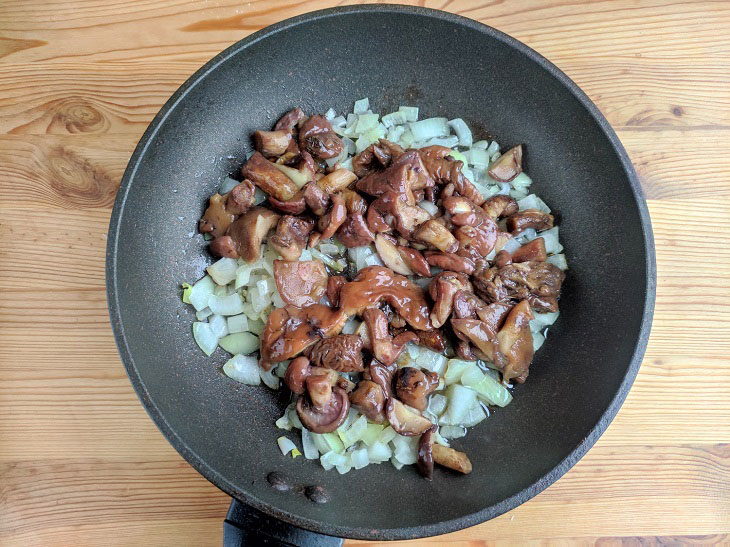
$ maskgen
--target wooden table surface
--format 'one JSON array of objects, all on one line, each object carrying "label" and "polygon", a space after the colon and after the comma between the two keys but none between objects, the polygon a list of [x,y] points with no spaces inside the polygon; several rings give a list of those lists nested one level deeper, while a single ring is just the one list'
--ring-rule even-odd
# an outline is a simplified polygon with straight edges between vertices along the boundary
[{"label": "wooden table surface", "polygon": [[[115,194],[126,163],[145,127],[172,92],[210,57],[247,34],[289,16],[337,4],[334,0],[270,2],[159,0],[1,0],[0,5],[0,544],[6,546],[52,545],[221,545],[222,519],[230,499],[197,474],[166,442],[138,402],[118,357],[107,316],[104,270],[107,225]],[[472,17],[507,32],[549,58],[587,92],[613,125],[635,164],[649,204],[657,246],[658,280],[656,311],[651,338],[638,378],[617,418],[589,454],[553,486],[524,505],[488,523],[449,535],[421,541],[425,544],[472,545],[525,541],[599,543],[730,542],[730,228],[730,2],[676,2],[671,0],[482,2],[442,0],[425,4]]]}]

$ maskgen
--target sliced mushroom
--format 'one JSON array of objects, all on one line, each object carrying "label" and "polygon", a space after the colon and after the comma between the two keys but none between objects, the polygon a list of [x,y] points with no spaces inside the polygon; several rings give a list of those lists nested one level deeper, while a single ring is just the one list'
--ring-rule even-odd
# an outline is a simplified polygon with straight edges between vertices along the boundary
[{"label": "sliced mushroom", "polygon": [[309,359],[303,356],[300,356],[291,361],[288,366],[285,374],[284,381],[287,386],[293,393],[302,394],[305,392],[306,386],[305,382],[311,371],[311,365]]},{"label": "sliced mushroom", "polygon": [[418,151],[428,172],[432,175],[434,179],[440,183],[452,186],[446,194],[442,194],[442,198],[450,197],[455,192],[468,199],[477,205],[481,205],[484,201],[484,197],[468,179],[462,174],[463,162],[457,161],[450,155],[452,151],[446,147],[436,146],[429,146],[419,149]]},{"label": "sliced mushroom", "polygon": [[403,276],[396,274],[387,268],[378,266],[369,266],[360,270],[353,281],[343,286],[340,291],[340,307],[348,317],[360,313],[367,308],[374,306],[383,301],[387,303],[413,328],[417,330],[424,330],[430,328],[429,311],[422,289]]},{"label": "sliced mushroom", "polygon": [[475,268],[473,260],[451,253],[441,253],[429,251],[425,251],[425,258],[430,265],[442,268],[444,270],[468,274],[472,274]]},{"label": "sliced mushroom", "polygon": [[237,215],[245,213],[248,209],[254,205],[255,197],[255,186],[250,180],[244,180],[233,188],[227,195],[226,206],[226,210],[231,213]]},{"label": "sliced mushroom", "polygon": [[366,378],[378,384],[387,398],[392,398],[394,395],[392,384],[393,376],[396,369],[395,365],[386,366],[373,358],[365,374]]},{"label": "sliced mushroom", "polygon": [[210,251],[213,255],[230,258],[237,258],[239,257],[235,242],[230,236],[224,235],[226,236],[221,236],[212,240],[209,247]]},{"label": "sliced mushroom", "polygon": [[426,347],[436,352],[442,353],[446,347],[446,340],[440,329],[430,329],[429,330],[417,331],[418,340],[417,343],[422,346]]},{"label": "sliced mushroom", "polygon": [[539,237],[523,245],[512,254],[512,262],[517,262],[515,263],[530,261],[535,261],[544,262],[547,258],[545,243],[544,238]]},{"label": "sliced mushroom", "polygon": [[322,191],[328,194],[333,194],[347,188],[349,185],[357,179],[356,175],[353,172],[343,168],[340,168],[325,176],[317,181],[317,184]]},{"label": "sliced mushroom", "polygon": [[229,226],[226,234],[233,239],[237,253],[244,260],[249,263],[255,262],[260,256],[262,243],[265,239],[268,233],[277,223],[280,217],[271,210],[260,207],[253,207]]},{"label": "sliced mushroom", "polygon": [[500,156],[496,161],[492,163],[488,171],[490,177],[500,182],[509,182],[522,172],[522,145],[517,145]]},{"label": "sliced mushroom", "polygon": [[301,109],[302,108],[296,107],[282,116],[277,122],[274,127],[275,131],[286,129],[292,131],[299,121],[303,120],[305,117],[305,115]]},{"label": "sliced mushroom", "polygon": [[340,289],[347,283],[347,279],[343,276],[330,276],[327,282],[326,295],[329,302],[331,306],[335,307],[339,307],[339,301]]},{"label": "sliced mushroom", "polygon": [[226,205],[226,197],[216,193],[211,196],[209,200],[209,205],[199,222],[199,231],[202,233],[209,233],[215,238],[224,235],[229,226],[233,223],[236,217],[234,214],[227,210]]},{"label": "sliced mushroom", "polygon": [[430,315],[431,323],[434,328],[440,328],[448,319],[452,311],[453,301],[454,296],[459,289],[459,287],[452,283],[447,279],[439,278],[432,281],[429,289],[434,300],[434,305]]},{"label": "sliced mushroom", "polygon": [[[529,321],[534,318],[528,301],[523,300],[510,311],[502,327],[496,336],[499,346],[499,353],[505,357],[502,370],[504,380],[508,381],[514,378],[521,378],[523,383],[528,373],[528,369],[534,355],[532,334],[530,328]],[[495,360],[495,364],[500,365],[499,360]]]},{"label": "sliced mushroom", "polygon": [[305,218],[287,215],[282,217],[278,222],[275,234],[270,237],[269,241],[273,248],[287,261],[294,261],[298,260],[307,243],[308,237],[314,227],[314,222]]},{"label": "sliced mushroom", "polygon": [[262,131],[258,130],[254,132],[254,138],[255,148],[265,156],[270,157],[280,156],[285,153],[292,139],[291,131],[287,129],[282,129],[275,131]]},{"label": "sliced mushroom", "polygon": [[498,252],[503,249],[504,245],[514,237],[508,232],[497,231],[496,238],[494,248],[494,252]]},{"label": "sliced mushroom", "polygon": [[344,200],[341,195],[335,193],[332,197],[332,206],[330,211],[325,215],[321,217],[318,224],[318,228],[322,235],[322,239],[328,239],[333,236],[338,229],[345,221],[347,217],[347,212]]},{"label": "sliced mushroom", "polygon": [[421,411],[426,409],[428,402],[428,396],[438,387],[439,381],[439,375],[433,372],[428,371],[424,372],[416,368],[406,366],[398,369],[395,373],[393,382],[396,396],[403,403]]},{"label": "sliced mushroom", "polygon": [[341,193],[345,202],[346,207],[349,214],[356,214],[365,215],[368,205],[364,198],[357,192],[353,190],[343,189]]},{"label": "sliced mushroom", "polygon": [[397,399],[391,398],[387,401],[386,410],[386,414],[392,428],[398,433],[405,436],[412,436],[421,435],[433,426],[432,422],[420,415],[417,410],[410,408]]},{"label": "sliced mushroom", "polygon": [[420,225],[414,232],[413,237],[430,245],[443,252],[454,253],[458,248],[458,243],[454,236],[448,230],[444,225],[434,220],[427,220]]},{"label": "sliced mushroom", "polygon": [[453,302],[453,314],[455,318],[477,318],[477,310],[488,305],[471,292],[471,289],[467,290],[460,290],[454,295]]},{"label": "sliced mushroom", "polygon": [[316,304],[304,308],[288,305],[282,308],[276,308],[269,314],[263,331],[260,337],[262,367],[268,370],[272,363],[277,363],[295,357],[322,338],[338,334],[342,328],[348,317],[342,310],[336,310],[324,305]]},{"label": "sliced mushroom", "polygon": [[[326,381],[318,380],[316,376],[310,376],[307,380],[308,393],[299,397],[296,406],[297,414],[304,427],[315,433],[328,433],[336,430],[344,421],[347,415],[350,405],[347,393],[339,387],[332,388]],[[324,404],[316,405],[309,395],[310,384],[318,399],[324,400]],[[325,397],[329,386],[329,397]]]},{"label": "sliced mushroom", "polygon": [[493,196],[486,200],[482,207],[487,215],[494,219],[510,216],[518,212],[519,208],[516,200],[510,196],[501,194]]},{"label": "sliced mushroom", "polygon": [[464,338],[472,343],[487,356],[489,361],[495,362],[496,350],[498,342],[496,336],[496,329],[484,321],[473,319],[463,319],[451,318],[451,324],[454,330],[457,335],[463,335]]},{"label": "sliced mushroom", "polygon": [[294,181],[280,170],[281,166],[274,164],[266,159],[261,153],[257,151],[251,157],[248,161],[242,168],[241,172],[243,176],[251,181],[263,191],[281,201],[286,201],[290,199],[298,192],[299,188]]},{"label": "sliced mushroom", "polygon": [[552,215],[536,209],[528,209],[512,215],[507,218],[507,229],[515,236],[529,228],[539,231],[545,230],[553,227],[554,218]]},{"label": "sliced mushroom", "polygon": [[350,402],[353,407],[358,409],[365,415],[367,419],[375,423],[381,423],[385,421],[384,409],[386,397],[381,387],[376,383],[370,380],[363,380],[358,383],[357,387],[350,395]]},{"label": "sliced mushroom", "polygon": [[426,260],[421,252],[415,249],[398,244],[397,249],[407,267],[415,274],[424,277],[431,277],[430,268]]},{"label": "sliced mushroom", "polygon": [[376,308],[368,308],[361,313],[368,330],[368,335],[373,355],[376,359],[385,365],[389,365],[395,362],[405,348],[406,343],[417,340],[417,335],[409,330],[393,338],[389,334],[387,317],[382,311]]},{"label": "sliced mushroom", "polygon": [[282,300],[291,306],[304,307],[319,303],[326,290],[328,278],[324,264],[320,260],[310,261],[293,261],[275,260],[273,269],[275,282]]},{"label": "sliced mushroom", "polygon": [[359,247],[368,245],[373,242],[375,236],[368,226],[361,213],[350,213],[344,222],[337,231],[336,236],[339,241],[348,248]]},{"label": "sliced mushroom", "polygon": [[268,196],[268,203],[277,210],[290,215],[298,215],[304,212],[306,205],[302,189],[288,201],[280,201],[272,196]]},{"label": "sliced mushroom", "polygon": [[495,256],[493,261],[495,266],[498,268],[501,268],[508,265],[512,263],[512,257],[508,251],[504,250],[500,250]]},{"label": "sliced mushroom", "polygon": [[340,334],[335,336],[323,339],[312,346],[309,358],[315,365],[340,372],[362,372],[364,368],[361,351],[363,347],[363,341],[357,334],[350,334],[348,335]]},{"label": "sliced mushroom", "polygon": [[472,465],[468,457],[465,453],[457,451],[449,447],[434,443],[434,438],[437,426],[433,426],[419,438],[417,466],[419,473],[425,478],[430,481],[433,477],[434,462],[448,468],[468,475],[472,470]]},{"label": "sliced mushroom", "polygon": [[393,271],[402,275],[411,275],[414,273],[407,264],[398,249],[394,244],[381,234],[375,235],[375,246],[379,256],[385,265],[393,270]]},{"label": "sliced mushroom", "polygon": [[313,115],[306,119],[301,125],[298,140],[300,149],[308,151],[314,158],[324,159],[328,159],[336,157],[343,151],[344,147],[341,139],[335,134],[329,121],[323,115]]},{"label": "sliced mushroom", "polygon": [[319,187],[314,181],[306,185],[303,189],[303,196],[306,204],[313,213],[318,216],[321,216],[325,214],[326,210],[330,203],[330,196]]}]

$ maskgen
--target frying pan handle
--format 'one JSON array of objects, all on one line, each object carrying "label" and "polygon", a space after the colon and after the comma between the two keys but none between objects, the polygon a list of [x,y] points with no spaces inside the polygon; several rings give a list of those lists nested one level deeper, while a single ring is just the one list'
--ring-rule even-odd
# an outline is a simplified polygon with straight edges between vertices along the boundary
[{"label": "frying pan handle", "polygon": [[246,546],[250,547],[267,546],[308,547],[340,547],[344,544],[342,539],[305,530],[279,520],[233,499],[224,523],[223,547],[237,547]]}]

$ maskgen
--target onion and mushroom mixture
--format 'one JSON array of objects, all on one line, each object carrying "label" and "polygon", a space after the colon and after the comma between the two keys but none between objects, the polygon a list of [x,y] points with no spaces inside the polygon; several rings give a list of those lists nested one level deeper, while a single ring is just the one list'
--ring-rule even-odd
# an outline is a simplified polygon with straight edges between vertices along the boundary
[{"label": "onion and mushroom mixture", "polygon": [[[431,118],[418,121],[418,108],[404,107],[380,118],[363,98],[347,116],[306,114],[298,107],[285,114],[271,129],[253,133],[255,149],[241,169],[240,177],[226,180],[218,193],[211,196],[198,228],[210,241],[210,252],[222,258],[207,268],[208,275],[191,286],[184,283],[183,300],[195,307],[198,320],[193,325],[194,339],[208,356],[219,346],[234,356],[223,365],[224,374],[242,383],[277,388],[282,379],[293,400],[276,425],[283,430],[300,430],[304,456],[341,473],[390,460],[397,468],[412,464],[430,481],[435,463],[466,474],[473,468],[467,455],[449,445],[489,415],[490,408],[510,403],[512,382],[525,383],[534,354],[558,314],[558,301],[567,266],[549,207],[528,191],[531,181],[523,171],[523,145],[501,152],[496,142],[476,141],[462,119]],[[277,440],[283,453],[296,457],[301,451],[284,435]]]}]

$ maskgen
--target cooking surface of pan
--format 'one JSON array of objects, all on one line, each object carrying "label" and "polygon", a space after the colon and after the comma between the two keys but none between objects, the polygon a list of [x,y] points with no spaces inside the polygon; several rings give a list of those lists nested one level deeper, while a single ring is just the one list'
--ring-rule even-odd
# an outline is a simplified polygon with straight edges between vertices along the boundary
[{"label": "cooking surface of pan", "polygon": [[[359,6],[312,13],[274,25],[235,44],[203,67],[170,99],[144,135],[124,175],[110,225],[107,274],[111,318],[124,364],[145,407],[170,442],[205,477],[234,497],[290,523],[327,534],[372,539],[398,539],[445,533],[495,517],[535,495],[567,471],[592,445],[616,413],[636,375],[647,340],[654,301],[655,267],[650,221],[634,171],[618,139],[592,103],[568,78],[529,48],[491,28],[457,16],[431,10],[393,6]],[[561,316],[533,363],[527,383],[514,389],[515,399],[454,444],[469,455],[475,471],[467,477],[437,470],[433,483],[420,479],[413,466],[397,472],[390,464],[374,465],[345,475],[324,471],[318,463],[282,456],[275,441],[282,432],[273,426],[287,402],[285,388],[279,393],[234,383],[219,371],[228,356],[220,349],[209,359],[196,347],[191,334],[193,312],[180,301],[179,283],[199,279],[212,259],[195,226],[207,200],[226,175],[237,172],[252,147],[250,136],[255,129],[267,129],[286,111],[298,105],[307,113],[350,110],[355,99],[368,96],[373,109],[388,112],[402,104],[420,106],[422,116],[463,117],[480,138],[495,135],[502,146],[526,143],[526,170],[534,180],[534,191],[546,201],[557,216],[570,267],[560,303]],[[330,503],[314,504],[295,487],[321,485],[330,496]],[[273,489],[265,478],[271,471],[279,471],[295,488],[286,493]]]}]

